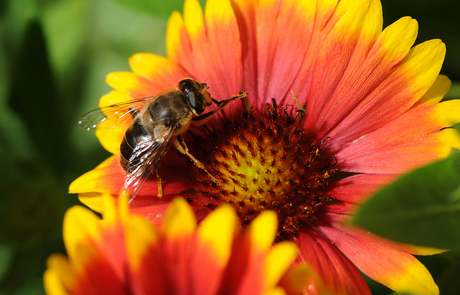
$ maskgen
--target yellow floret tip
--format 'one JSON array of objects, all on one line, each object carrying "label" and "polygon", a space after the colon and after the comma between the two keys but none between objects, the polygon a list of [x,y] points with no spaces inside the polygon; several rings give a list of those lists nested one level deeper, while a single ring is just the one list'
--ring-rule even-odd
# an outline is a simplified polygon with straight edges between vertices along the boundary
[{"label": "yellow floret tip", "polygon": [[75,206],[68,209],[64,217],[63,234],[64,241],[69,257],[75,257],[78,245],[83,241],[92,239],[96,241],[100,239],[100,219],[92,212],[90,210],[80,206]]},{"label": "yellow floret tip", "polygon": [[262,294],[267,295],[284,295],[287,293],[284,290],[284,289],[278,287],[276,288],[275,288],[264,293]]},{"label": "yellow floret tip", "polygon": [[203,11],[201,6],[198,0],[186,0],[184,4],[184,21],[185,27],[191,39],[192,38],[196,38],[199,34],[203,32],[204,28],[204,20]]},{"label": "yellow floret tip", "polygon": [[266,269],[265,267],[266,279],[265,284],[266,288],[273,288],[278,283],[282,276],[286,271],[298,255],[298,249],[295,244],[289,241],[285,241],[277,244],[273,246],[266,259]]},{"label": "yellow floret tip", "polygon": [[443,75],[439,75],[433,84],[425,94],[420,101],[420,103],[424,103],[426,102],[429,104],[434,104],[439,103],[449,90],[451,86],[451,82],[449,78],[447,76]]},{"label": "yellow floret tip", "polygon": [[233,9],[229,0],[208,0],[206,3],[205,12],[207,20],[208,19],[214,19],[219,20],[219,21],[224,23],[223,26],[225,23],[236,22],[234,14]]},{"label": "yellow floret tip", "polygon": [[394,60],[399,59],[405,56],[413,45],[416,39],[418,31],[418,22],[410,17],[403,17],[387,27],[383,31],[380,35],[377,43],[381,44],[382,48],[385,53],[385,58],[389,60],[390,62]]},{"label": "yellow floret tip", "polygon": [[183,20],[181,15],[178,11],[174,11],[171,15],[168,21],[166,33],[166,47],[167,55],[169,59],[175,60],[175,57],[177,48],[180,48],[181,40],[181,30],[184,29],[184,25]]},{"label": "yellow floret tip", "polygon": [[439,289],[428,270],[418,260],[414,259],[412,263],[408,263],[405,267],[405,272],[399,276],[395,279],[390,281],[386,286],[399,293],[417,294],[432,295],[439,295]]},{"label": "yellow floret tip", "polygon": [[226,264],[230,256],[233,239],[237,225],[237,217],[235,212],[231,206],[227,204],[224,204],[209,214],[200,225],[199,232],[199,237],[202,242],[211,244],[217,255],[218,263],[222,266]]},{"label": "yellow floret tip", "polygon": [[272,245],[277,232],[277,216],[275,212],[271,211],[266,211],[254,219],[250,225],[248,229],[249,235],[250,233],[251,240],[257,248],[258,250],[263,251],[269,249]]},{"label": "yellow floret tip", "polygon": [[103,212],[103,218],[104,222],[109,222],[107,223],[114,224],[118,219],[118,214],[115,202],[114,203],[113,197],[109,194],[103,194],[102,198],[103,198],[104,207]]},{"label": "yellow floret tip", "polygon": [[65,286],[73,285],[75,277],[67,259],[67,258],[60,254],[53,254],[48,258],[47,263],[47,269],[44,274],[44,287],[47,295],[61,295],[68,294],[66,291]]},{"label": "yellow floret tip", "polygon": [[129,220],[127,220],[125,227],[125,236],[127,249],[129,260],[134,269],[138,269],[143,257],[144,257],[150,246],[157,241],[158,235],[156,228],[142,217],[140,216],[130,216]]},{"label": "yellow floret tip", "polygon": [[162,226],[164,230],[166,235],[170,238],[181,237],[179,236],[191,234],[195,230],[197,225],[195,216],[192,210],[189,206],[186,201],[180,198],[175,198],[172,202],[166,211]]}]

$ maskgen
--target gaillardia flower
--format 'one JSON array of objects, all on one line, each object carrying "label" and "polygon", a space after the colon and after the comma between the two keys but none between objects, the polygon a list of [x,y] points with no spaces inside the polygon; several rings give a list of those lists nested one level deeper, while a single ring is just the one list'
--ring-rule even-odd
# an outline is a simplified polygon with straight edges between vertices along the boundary
[{"label": "gaillardia flower", "polygon": [[193,211],[183,199],[175,199],[168,208],[161,227],[155,227],[142,216],[128,214],[128,199],[122,199],[117,208],[112,197],[106,197],[104,219],[100,220],[94,213],[85,208],[78,206],[69,209],[64,218],[64,238],[69,258],[59,254],[52,255],[48,260],[48,268],[44,275],[45,288],[48,295],[67,294],[77,295],[106,294],[159,294],[210,294],[271,294],[275,295],[290,294],[299,294],[309,278],[315,277],[306,265],[300,265],[286,273],[287,269],[297,256],[297,249],[294,243],[286,241],[272,245],[276,235],[277,217],[272,210],[259,215],[244,232],[240,231],[234,209],[228,204],[221,206],[205,218],[198,228]]},{"label": "gaillardia flower", "polygon": [[[309,263],[331,291],[348,294],[370,294],[369,288],[358,271],[398,292],[425,294],[438,294],[438,289],[428,271],[412,254],[431,254],[434,250],[393,243],[346,224],[356,207],[380,187],[411,169],[446,156],[452,148],[460,146],[460,139],[450,126],[460,121],[459,101],[440,102],[450,86],[450,81],[439,73],[445,53],[445,46],[440,40],[431,40],[412,47],[417,36],[417,22],[409,17],[404,17],[382,30],[382,8],[379,0],[259,0],[207,1],[204,14],[197,0],[186,0],[183,17],[175,11],[170,18],[167,33],[167,58],[147,53],[134,54],[129,61],[133,72],[116,72],[108,75],[107,83],[115,89],[100,100],[102,106],[155,95],[177,84],[178,80],[189,77],[206,82],[213,97],[222,101],[243,90],[249,94],[246,101],[233,101],[222,111],[214,115],[207,125],[192,129],[184,137],[191,152],[221,184],[217,186],[209,177],[174,150],[170,150],[160,164],[164,197],[157,198],[157,178],[151,176],[131,204],[130,210],[144,215],[153,222],[160,222],[167,204],[178,194],[183,196],[201,219],[222,203],[233,204],[243,228],[259,213],[269,209],[277,212],[279,223],[278,240],[293,240],[300,248],[300,259]],[[114,155],[93,170],[78,178],[70,187],[70,193],[78,193],[81,201],[97,211],[103,211],[99,197],[106,191],[117,197],[126,175],[119,163],[117,156],[128,123],[119,124],[113,132],[108,128],[99,128],[96,133],[103,146]],[[313,285],[305,292],[316,293]]]}]

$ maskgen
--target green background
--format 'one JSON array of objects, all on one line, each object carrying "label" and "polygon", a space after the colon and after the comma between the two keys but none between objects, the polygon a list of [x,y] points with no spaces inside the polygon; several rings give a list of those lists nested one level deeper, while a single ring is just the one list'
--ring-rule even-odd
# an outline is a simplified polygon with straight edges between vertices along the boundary
[{"label": "green background", "polygon": [[[42,277],[47,256],[55,252],[66,253],[62,241],[62,220],[65,210],[78,202],[76,196],[67,194],[68,186],[72,180],[93,168],[108,156],[91,132],[86,132],[77,128],[76,123],[82,114],[97,107],[98,99],[111,89],[104,82],[106,74],[113,71],[129,70],[127,59],[136,52],[152,52],[165,55],[165,34],[167,18],[173,10],[182,11],[183,1],[177,0],[168,2],[151,0],[40,0],[0,0],[0,228],[0,294],[43,294]],[[418,20],[420,28],[417,43],[434,38],[441,38],[447,44],[447,54],[442,73],[448,75],[454,82],[448,98],[460,98],[460,0],[382,0],[385,26],[403,16],[409,15]],[[459,253],[449,253],[421,259],[428,267],[443,290],[442,294],[457,294],[459,286],[454,284],[460,273]],[[370,283],[374,294],[390,294],[389,290],[381,285]]]}]

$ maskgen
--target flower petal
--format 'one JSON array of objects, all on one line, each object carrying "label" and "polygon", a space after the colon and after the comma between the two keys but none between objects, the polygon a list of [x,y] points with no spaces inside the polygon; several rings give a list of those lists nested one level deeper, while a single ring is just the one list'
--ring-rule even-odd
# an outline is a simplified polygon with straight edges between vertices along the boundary
[{"label": "flower petal", "polygon": [[[96,130],[96,135],[102,145],[105,149],[113,154],[118,154],[120,149],[120,145],[128,127],[130,126],[131,120],[126,121],[117,120],[117,118],[109,118],[100,124]],[[133,99],[131,96],[124,92],[118,91],[112,91],[100,98],[99,107],[102,108],[116,104],[125,103]]]},{"label": "flower petal", "polygon": [[391,289],[399,293],[422,294],[439,294],[439,290],[427,269],[415,258],[411,255],[393,248],[383,243],[378,240],[374,240],[371,236],[364,234],[358,229],[351,229],[346,230],[334,228],[330,226],[321,226],[320,229],[327,238],[334,243],[339,250],[345,255],[364,273],[371,278],[385,285]]},{"label": "flower petal", "polygon": [[[133,99],[140,98],[145,98],[157,95],[159,93],[154,84],[145,78],[134,73],[130,72],[112,72],[107,75],[106,79],[106,83],[115,89],[121,92],[125,92],[129,94]],[[171,85],[171,87],[175,85]]]},{"label": "flower petal", "polygon": [[449,90],[451,86],[451,82],[449,78],[447,76],[443,75],[439,75],[430,89],[426,92],[424,96],[419,102],[420,103],[435,104],[441,101],[444,96],[446,95]]},{"label": "flower petal", "polygon": [[298,255],[298,251],[296,245],[289,241],[286,241],[275,244],[269,253],[266,259],[266,274],[265,289],[271,289],[275,287],[278,283],[282,276]]},{"label": "flower petal", "polygon": [[[242,82],[241,46],[238,28],[235,16],[229,0],[207,0],[204,19],[198,0],[186,0],[184,7],[184,19],[177,13],[173,13],[169,20],[167,34],[167,52],[170,59],[181,65],[199,81],[206,81],[210,87],[209,92],[218,100],[226,99],[244,90]],[[225,109],[230,110],[233,104]]]},{"label": "flower petal", "polygon": [[[325,42],[315,67],[307,110],[306,128],[314,133],[319,133],[319,137],[330,136],[335,142],[352,141],[384,125],[388,122],[396,118],[406,111],[424,95],[434,82],[439,72],[445,52],[445,46],[437,40],[428,41],[408,50],[414,39],[416,26],[413,20],[403,19],[389,27],[377,39],[376,29],[371,35],[364,29],[356,30],[361,35],[353,36],[354,27],[349,25],[354,23],[355,19],[349,21],[346,14],[337,24]],[[363,21],[368,20],[370,24],[379,20],[381,11],[380,5],[370,1],[367,5],[363,3],[361,7],[370,7]],[[391,51],[381,42],[394,41],[395,37],[391,35],[402,33],[411,36],[408,41],[401,44],[398,50]],[[352,14],[351,18],[359,19],[360,15]],[[360,122],[369,122],[361,125]]]},{"label": "flower petal", "polygon": [[47,295],[65,295],[69,294],[64,286],[69,285],[75,285],[75,276],[68,262],[64,256],[60,254],[54,254],[48,258],[47,263],[47,269],[44,275],[44,287]]},{"label": "flower petal", "polygon": [[182,199],[174,199],[170,206],[166,212],[163,222],[162,226],[165,232],[169,239],[172,239],[188,235],[196,229],[196,220],[194,215],[191,209],[186,202]]},{"label": "flower petal", "polygon": [[[171,200],[177,192],[185,191],[190,188],[187,182],[191,173],[189,169],[194,169],[183,160],[168,153],[163,160],[167,165],[162,166],[160,172],[162,177],[163,197],[157,198],[158,184],[155,175],[146,180],[146,181],[136,197],[131,203],[131,211],[144,215],[150,220],[156,220],[164,211]],[[78,193],[81,201],[94,210],[102,213],[103,207],[102,193],[108,192],[117,197],[125,179],[125,172],[121,167],[117,156],[112,156],[106,160],[94,169],[81,176],[72,182],[69,188],[69,193]]]},{"label": "flower petal", "polygon": [[[324,283],[329,292],[333,294],[371,294],[369,288],[361,275],[358,271],[342,253],[335,247],[334,243],[329,240],[313,227],[306,232],[300,231],[298,243],[301,261],[306,261],[315,271]],[[316,294],[314,292],[306,294]]]},{"label": "flower petal", "polygon": [[202,243],[207,243],[211,245],[218,256],[216,259],[221,266],[227,264],[231,250],[230,246],[236,229],[237,229],[237,218],[234,211],[230,205],[224,205],[217,209],[212,211],[200,225],[200,227],[198,231],[199,239]]},{"label": "flower petal", "polygon": [[152,87],[151,91],[156,95],[163,91],[176,85],[180,80],[192,76],[179,65],[167,58],[157,55],[149,53],[137,53],[128,59],[131,68],[134,73],[147,79],[152,83]]},{"label": "flower petal", "polygon": [[277,230],[277,218],[276,214],[272,211],[267,211],[260,215],[255,219],[253,221],[248,229],[252,243],[256,246],[258,251],[264,251],[270,247],[273,243]]},{"label": "flower petal", "polygon": [[[440,132],[438,131],[445,127],[436,123],[431,116],[434,106],[422,104],[413,108],[398,118],[388,123],[383,127],[353,142],[346,147],[340,150],[337,154],[338,159],[347,159],[345,164],[343,170],[357,172],[390,174],[391,173],[403,173],[407,171],[440,158],[440,154],[442,154],[446,147],[445,143],[439,140]],[[414,122],[418,123],[414,127]]]}]

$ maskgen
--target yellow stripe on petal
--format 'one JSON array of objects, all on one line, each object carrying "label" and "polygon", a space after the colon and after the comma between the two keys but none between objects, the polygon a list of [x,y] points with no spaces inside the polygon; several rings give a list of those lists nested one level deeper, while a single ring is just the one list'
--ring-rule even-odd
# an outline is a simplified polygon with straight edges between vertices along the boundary
[{"label": "yellow stripe on petal", "polygon": [[158,234],[154,226],[147,221],[143,218],[139,216],[131,216],[128,222],[126,222],[125,229],[125,236],[129,260],[134,269],[138,269],[141,263],[143,257],[147,251],[149,246],[153,244],[157,241]]},{"label": "yellow stripe on petal", "polygon": [[406,72],[414,90],[412,96],[416,99],[420,99],[428,90],[433,84],[437,78],[441,68],[445,55],[446,50],[445,45],[438,39],[430,40],[416,46],[411,49],[406,57],[405,62],[401,65],[401,69]]},{"label": "yellow stripe on petal", "polygon": [[[383,24],[382,9],[380,1],[376,0],[343,0],[338,3],[337,8],[334,14],[341,18],[334,28],[335,34],[333,34],[328,38],[337,38],[336,42],[351,40],[356,39],[359,33],[364,41],[373,42],[373,41],[381,31]],[[336,33],[339,36],[335,36]]]},{"label": "yellow stripe on petal", "polygon": [[276,0],[260,0],[259,2],[260,6],[265,8],[266,7],[270,7],[274,5],[276,1],[277,3],[278,1]]},{"label": "yellow stripe on petal", "polygon": [[447,127],[452,126],[460,122],[460,100],[451,100],[443,102],[436,105],[433,115],[436,119],[443,127]]},{"label": "yellow stripe on petal", "polygon": [[[321,1],[313,1],[314,3],[316,2],[317,9],[316,9],[319,14],[320,18],[321,17],[328,14],[328,12],[333,11],[336,7],[338,2],[336,1],[338,0],[325,0]],[[305,0],[301,2],[303,2],[306,4],[311,5],[310,2],[311,1]]]},{"label": "yellow stripe on petal", "polygon": [[416,39],[418,31],[418,22],[410,17],[403,17],[387,27],[383,31],[380,35],[376,43],[381,47],[385,54],[385,57],[389,62],[403,58],[410,50]]},{"label": "yellow stripe on petal", "polygon": [[104,193],[96,192],[92,192],[88,193],[79,193],[78,198],[82,203],[90,208],[96,212],[103,214],[104,207],[103,200]]},{"label": "yellow stripe on petal", "polygon": [[206,244],[210,244],[217,254],[219,266],[224,266],[227,262],[230,256],[232,242],[237,226],[237,217],[233,209],[230,205],[225,204],[215,210],[206,217],[200,225],[198,234],[200,238],[200,241]]},{"label": "yellow stripe on petal", "polygon": [[190,37],[191,38],[195,38],[199,35],[203,33],[204,27],[204,20],[203,11],[201,6],[198,0],[186,0],[184,4],[184,24],[187,31]]},{"label": "yellow stripe on petal", "polygon": [[439,288],[435,283],[431,275],[424,265],[417,260],[418,259],[413,258],[412,260],[405,260],[405,268],[404,272],[399,275],[395,275],[392,280],[377,280],[380,282],[384,282],[385,285],[391,289],[399,293],[416,294],[435,295],[439,294]]},{"label": "yellow stripe on petal", "polygon": [[95,192],[104,192],[98,187],[98,183],[96,180],[103,176],[103,173],[97,168],[102,168],[112,164],[113,162],[117,160],[117,156],[111,156],[99,165],[94,169],[86,173],[79,177],[70,184],[69,189],[70,194],[78,193]]},{"label": "yellow stripe on petal", "polygon": [[107,223],[113,224],[117,222],[118,218],[118,214],[115,202],[111,194],[104,194],[102,197],[104,202],[103,217],[104,222],[109,222]]},{"label": "yellow stripe on petal", "polygon": [[277,288],[273,289],[262,294],[267,295],[284,295],[287,293],[281,288]]},{"label": "yellow stripe on petal", "polygon": [[126,132],[129,126],[127,123],[126,128],[121,128],[121,126],[118,128],[114,128],[110,130],[108,129],[110,128],[100,128],[96,129],[96,135],[104,149],[113,154],[113,155],[117,155],[119,152],[121,143]]},{"label": "yellow stripe on petal", "polygon": [[434,248],[418,246],[413,246],[414,250],[411,254],[418,255],[423,255],[421,256],[429,255],[433,255],[442,253],[448,251],[448,250]]},{"label": "yellow stripe on petal", "polygon": [[100,240],[100,230],[99,225],[100,219],[90,210],[80,206],[74,206],[67,210],[64,218],[63,231],[63,237],[64,241],[69,257],[76,257],[76,249],[81,242],[82,241],[88,241],[91,239],[96,241]]},{"label": "yellow stripe on petal", "polygon": [[124,92],[116,91],[112,90],[107,94],[101,97],[101,98],[99,102],[99,107],[104,107],[109,106],[115,104],[123,103],[129,101],[133,99],[131,96]]},{"label": "yellow stripe on petal", "polygon": [[[296,264],[295,267],[287,272],[281,279],[279,285],[283,287],[287,292],[289,294],[302,294],[302,291],[306,288],[308,281],[314,279],[316,287],[320,290],[322,286],[318,285],[318,283],[310,266],[304,263]],[[318,294],[324,295],[328,294],[323,291]]]},{"label": "yellow stripe on petal", "polygon": [[[117,118],[110,118],[100,124],[96,130],[96,135],[102,145],[105,149],[113,154],[118,154],[122,140],[126,131],[129,126],[130,122],[128,122],[121,124],[115,128],[113,128],[115,123],[120,123],[115,121]],[[133,99],[130,95],[125,92],[115,91],[110,91],[109,93],[101,97],[99,104],[101,108],[115,104],[124,103]]]},{"label": "yellow stripe on petal", "polygon": [[451,81],[447,76],[443,75],[439,75],[432,86],[430,88],[425,94],[422,98],[419,103],[423,103],[425,102],[429,104],[434,104],[440,102],[445,95],[446,95],[449,90],[451,86]]},{"label": "yellow stripe on petal", "polygon": [[205,13],[207,19],[213,18],[223,23],[221,25],[225,26],[226,24],[235,22],[235,15],[231,4],[229,0],[209,0],[206,2]]},{"label": "yellow stripe on petal", "polygon": [[[75,271],[76,275],[79,276],[86,274],[88,270],[88,266],[95,262],[100,258],[102,258],[99,249],[89,244],[78,244],[75,250],[75,258],[71,259],[72,263],[72,266]],[[70,259],[70,254],[69,257]]]},{"label": "yellow stripe on petal", "polygon": [[178,70],[178,65],[171,60],[159,55],[148,53],[137,53],[129,58],[129,62],[130,66],[134,73],[147,78],[155,78],[161,74],[173,72]]},{"label": "yellow stripe on petal", "polygon": [[64,286],[70,286],[74,285],[75,280],[75,276],[69,265],[67,258],[60,254],[53,254],[48,258],[47,263],[47,269],[44,274],[44,287],[47,295],[66,295],[68,294]]},{"label": "yellow stripe on petal", "polygon": [[458,132],[456,130],[452,129],[445,129],[439,132],[440,140],[443,144],[439,151],[439,157],[442,158],[449,156],[452,151],[453,148],[458,149],[460,149],[460,136]]},{"label": "yellow stripe on petal", "polygon": [[182,47],[181,40],[181,34],[184,29],[184,22],[182,17],[180,13],[175,10],[171,15],[168,21],[166,33],[166,47],[167,55],[169,59],[176,60],[176,54],[177,48]]},{"label": "yellow stripe on petal", "polygon": [[129,210],[129,200],[130,198],[129,193],[125,192],[122,192],[119,197],[118,207],[119,217],[122,222],[128,221],[131,216]]},{"label": "yellow stripe on petal", "polygon": [[[382,8],[380,0],[370,0],[368,6],[368,10],[365,17],[363,21],[362,32],[365,36],[369,36],[372,40],[376,35],[381,33],[383,25],[383,21]],[[366,0],[363,4],[367,2]]]},{"label": "yellow stripe on petal", "polygon": [[271,211],[266,211],[254,219],[249,226],[248,230],[251,240],[260,251],[264,251],[271,247],[274,241],[275,236],[277,231],[277,216],[275,212]]},{"label": "yellow stripe on petal", "polygon": [[268,254],[266,260],[265,270],[266,276],[265,285],[265,289],[269,289],[274,287],[278,283],[282,276],[286,271],[298,255],[298,250],[296,246],[293,242],[285,241],[274,245]]},{"label": "yellow stripe on petal", "polygon": [[196,228],[196,222],[195,215],[186,201],[180,198],[175,198],[172,202],[168,208],[165,215],[162,225],[163,230],[164,230],[166,235],[170,238],[180,237],[182,235],[187,235],[192,233]]},{"label": "yellow stripe on petal", "polygon": [[[145,83],[145,81],[141,81],[141,77],[134,73],[130,72],[112,72],[107,75],[106,79],[106,83],[115,89],[119,91],[126,92],[129,94],[143,93],[151,93],[151,91]],[[148,95],[146,94],[142,97],[135,96],[132,98],[139,98],[148,97]]]},{"label": "yellow stripe on petal", "polygon": [[45,271],[43,281],[44,279],[44,288],[47,295],[68,295],[68,294],[63,284],[60,280],[59,273],[58,275],[57,271],[49,269]]}]

